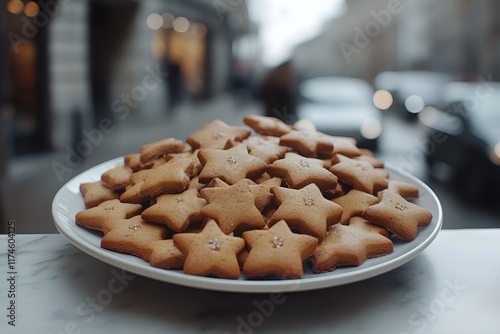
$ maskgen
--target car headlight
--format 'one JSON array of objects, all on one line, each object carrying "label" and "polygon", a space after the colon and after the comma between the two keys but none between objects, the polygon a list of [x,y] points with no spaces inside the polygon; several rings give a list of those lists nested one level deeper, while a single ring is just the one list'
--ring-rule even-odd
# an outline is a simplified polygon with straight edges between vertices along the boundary
[{"label": "car headlight", "polygon": [[365,138],[370,140],[375,139],[380,136],[380,135],[382,131],[382,126],[381,122],[377,119],[372,117],[367,117],[363,122],[360,129],[361,135]]}]

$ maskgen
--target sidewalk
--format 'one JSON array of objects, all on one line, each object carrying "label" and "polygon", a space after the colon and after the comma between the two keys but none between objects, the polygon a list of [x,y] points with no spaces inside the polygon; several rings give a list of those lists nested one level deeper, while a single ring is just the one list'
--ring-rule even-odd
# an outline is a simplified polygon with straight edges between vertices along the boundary
[{"label": "sidewalk", "polygon": [[[102,140],[95,142],[99,145],[92,146],[92,152],[69,171],[65,170],[58,176],[54,169],[53,165],[59,163],[66,166],[65,161],[68,154],[67,150],[29,156],[17,157],[8,161],[7,169],[4,182],[2,186],[4,205],[4,219],[17,221],[17,233],[48,233],[57,232],[52,222],[51,207],[52,200],[55,194],[64,183],[85,170],[102,162],[130,153],[138,152],[142,145],[157,140],[169,137],[173,137],[183,140],[191,133],[202,128],[204,124],[215,119],[220,119],[231,125],[241,125],[244,115],[259,113],[259,105],[247,102],[238,102],[229,95],[224,95],[212,100],[201,102],[187,101],[179,105],[172,115],[157,115],[156,117],[142,118],[132,115],[123,120],[115,120],[113,124],[115,127],[113,131],[103,135]],[[94,129],[85,129],[89,131]]]}]

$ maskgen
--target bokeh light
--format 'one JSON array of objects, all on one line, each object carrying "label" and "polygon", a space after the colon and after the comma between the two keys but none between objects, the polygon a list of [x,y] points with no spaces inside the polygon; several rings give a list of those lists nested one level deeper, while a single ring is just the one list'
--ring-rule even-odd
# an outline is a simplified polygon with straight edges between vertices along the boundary
[{"label": "bokeh light", "polygon": [[385,90],[378,90],[374,93],[373,98],[373,102],[377,108],[382,109],[380,110],[385,110],[389,109],[392,105],[393,103],[393,99],[392,95],[389,91]]},{"label": "bokeh light", "polygon": [[404,104],[407,110],[411,113],[416,113],[414,114],[421,112],[425,107],[425,102],[423,98],[421,96],[417,95],[410,95],[410,96],[406,98]]},{"label": "bokeh light", "polygon": [[190,21],[187,18],[183,17],[177,17],[173,22],[173,29],[177,32],[181,33],[185,32],[189,29],[190,25]]},{"label": "bokeh light", "polygon": [[7,4],[7,9],[10,13],[14,14],[18,14],[22,13],[24,8],[24,4],[22,1],[18,0],[10,0]]},{"label": "bokeh light", "polygon": [[162,17],[160,14],[156,13],[151,13],[147,18],[147,19],[146,23],[149,28],[153,30],[157,30],[162,27],[163,21]]},{"label": "bokeh light", "polygon": [[24,7],[24,14],[29,17],[35,17],[39,12],[39,5],[36,3],[32,1],[29,1]]}]

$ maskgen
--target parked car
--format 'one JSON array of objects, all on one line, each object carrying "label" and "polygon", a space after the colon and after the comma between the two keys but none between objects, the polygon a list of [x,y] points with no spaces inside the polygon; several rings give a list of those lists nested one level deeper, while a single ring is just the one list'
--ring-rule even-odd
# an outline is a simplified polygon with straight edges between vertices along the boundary
[{"label": "parked car", "polygon": [[361,79],[345,77],[326,76],[305,80],[299,86],[300,99],[297,108],[297,115],[299,119],[305,119],[311,121],[318,130],[331,135],[352,137],[356,139],[359,146],[373,150],[377,150],[378,139],[382,131],[381,113],[372,102],[374,91],[370,84]]},{"label": "parked car", "polygon": [[422,123],[429,128],[426,158],[430,177],[454,184],[461,193],[472,199],[484,200],[490,198],[489,194],[494,194],[496,199],[500,199],[499,191],[500,183],[500,83],[482,82],[454,82],[444,86],[442,90],[441,109],[433,108],[427,108],[419,114],[419,118]]},{"label": "parked car", "polygon": [[384,90],[391,94],[393,103],[389,109],[398,111],[406,118],[410,120],[415,120],[417,115],[427,106],[433,106],[440,101],[440,89],[446,84],[452,81],[452,77],[447,74],[443,73],[428,71],[385,71],[378,74],[374,81],[374,86],[376,90]]}]

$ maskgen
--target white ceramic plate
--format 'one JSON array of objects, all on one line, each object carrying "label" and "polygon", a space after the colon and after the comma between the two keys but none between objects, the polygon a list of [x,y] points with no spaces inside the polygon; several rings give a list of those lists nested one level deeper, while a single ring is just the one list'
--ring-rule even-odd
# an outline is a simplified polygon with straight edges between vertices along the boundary
[{"label": "white ceramic plate", "polygon": [[83,199],[79,191],[79,185],[83,182],[90,182],[99,180],[102,173],[114,167],[123,163],[123,158],[117,158],[101,164],[90,169],[72,179],[60,189],[53,200],[52,211],[56,227],[68,240],[81,250],[102,261],[135,274],[175,284],[203,289],[223,291],[253,293],[286,292],[311,290],[342,285],[370,278],[392,270],[411,260],[425,249],[436,237],[442,227],[442,209],[438,198],[428,186],[413,176],[395,169],[390,166],[386,166],[391,179],[401,180],[417,185],[420,190],[420,197],[415,203],[431,211],[433,215],[433,221],[429,225],[420,229],[416,238],[410,242],[402,242],[394,239],[394,252],[388,255],[368,260],[358,267],[339,268],[329,273],[315,274],[307,267],[303,279],[281,280],[250,280],[241,278],[237,280],[223,279],[188,275],[176,270],[166,270],[153,267],[141,259],[130,255],[113,252],[100,248],[102,234],[77,226],[74,219],[76,213],[84,209]]}]

